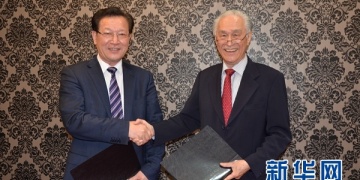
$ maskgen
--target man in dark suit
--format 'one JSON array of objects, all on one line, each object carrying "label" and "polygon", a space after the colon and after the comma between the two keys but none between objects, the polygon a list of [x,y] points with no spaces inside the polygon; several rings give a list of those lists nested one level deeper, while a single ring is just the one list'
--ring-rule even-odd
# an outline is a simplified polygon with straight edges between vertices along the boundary
[{"label": "man in dark suit", "polygon": [[[148,131],[145,126],[140,125],[134,126],[135,119],[140,118],[146,119],[150,123],[160,122],[163,119],[152,74],[150,72],[125,62],[124,57],[128,49],[132,31],[134,25],[134,21],[131,15],[117,8],[111,7],[97,11],[92,18],[92,35],[93,41],[97,48],[98,55],[88,61],[83,61],[76,64],[64,68],[61,73],[60,96],[60,109],[62,120],[66,129],[72,137],[71,148],[68,155],[64,179],[68,180],[72,178],[70,171],[93,156],[107,148],[113,144],[128,144],[130,139],[139,139],[150,138],[151,134],[144,134],[141,136],[136,136],[142,132]],[[133,145],[141,165],[141,170],[130,180],[154,180],[159,179],[160,165],[164,152],[164,143],[156,146],[147,143],[142,146]],[[120,113],[115,116],[111,109],[110,101],[113,101],[109,97],[111,93],[109,89],[111,85],[112,78],[112,74],[107,68],[115,68],[114,77],[118,83],[113,86],[120,91],[119,100],[115,109]]]},{"label": "man in dark suit", "polygon": [[[283,74],[272,68],[264,65],[253,62],[246,54],[246,50],[250,44],[252,35],[252,26],[248,16],[240,11],[227,11],[217,18],[214,23],[214,33],[217,49],[223,60],[222,64],[215,65],[200,72],[197,77],[190,96],[184,106],[183,110],[177,115],[167,120],[153,125],[155,139],[154,143],[162,143],[182,136],[192,132],[197,129],[201,129],[207,125],[213,128],[243,159],[232,162],[220,163],[222,167],[228,167],[232,169],[232,173],[227,176],[225,180],[235,179],[252,180],[266,178],[265,168],[267,160],[278,158],[286,149],[291,139],[286,87]],[[233,71],[231,76],[226,74],[227,71]],[[141,144],[140,140],[135,142]]]}]

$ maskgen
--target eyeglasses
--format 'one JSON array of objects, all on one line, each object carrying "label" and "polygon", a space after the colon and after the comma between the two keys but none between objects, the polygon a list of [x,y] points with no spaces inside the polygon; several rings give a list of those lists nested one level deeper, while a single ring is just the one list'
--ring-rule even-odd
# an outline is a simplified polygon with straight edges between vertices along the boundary
[{"label": "eyeglasses", "polygon": [[104,32],[102,33],[98,31],[96,32],[101,35],[105,38],[107,39],[111,39],[114,38],[115,34],[119,40],[121,40],[125,39],[129,37],[129,34],[122,32],[117,33],[113,32]]},{"label": "eyeglasses", "polygon": [[[233,43],[239,43],[245,39],[247,37],[248,33],[246,33],[244,37],[242,37],[241,39],[240,34],[236,34],[236,33],[231,35],[227,34],[221,34],[216,37],[216,39],[218,42],[225,43],[229,42],[229,41]],[[229,39],[230,36],[230,41]]]}]

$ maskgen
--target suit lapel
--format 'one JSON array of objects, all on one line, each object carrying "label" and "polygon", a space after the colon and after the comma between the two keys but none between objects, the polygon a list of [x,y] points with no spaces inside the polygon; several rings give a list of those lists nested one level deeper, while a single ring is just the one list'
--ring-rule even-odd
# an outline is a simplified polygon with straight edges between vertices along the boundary
[{"label": "suit lapel", "polygon": [[217,66],[214,71],[213,73],[212,71],[209,79],[208,88],[209,92],[210,90],[211,97],[211,101],[218,116],[220,120],[224,123],[224,119],[222,107],[221,90],[221,78],[222,64],[218,64],[220,65],[215,65]]},{"label": "suit lapel", "polygon": [[132,118],[130,117],[132,110],[133,106],[133,102],[134,100],[130,98],[134,97],[135,85],[135,76],[133,71],[130,65],[127,63],[123,61],[123,65],[122,63],[123,68],[124,94],[124,101],[123,103],[125,107],[124,111],[125,113],[124,119],[127,120],[131,120],[128,118]]},{"label": "suit lapel", "polygon": [[257,83],[254,79],[258,77],[260,75],[257,68],[256,68],[254,63],[252,62],[250,58],[248,58],[248,63],[245,69],[241,82],[235,101],[232,110],[231,115],[230,113],[229,123],[234,120],[235,117],[240,113],[251,97],[258,87]]},{"label": "suit lapel", "polygon": [[111,117],[110,105],[108,92],[104,76],[99,63],[96,57],[93,58],[93,59],[89,61],[88,66],[89,69],[88,74],[90,76],[93,81],[94,86],[92,87],[87,87],[90,88],[94,88],[96,89],[101,100],[103,105],[99,105],[99,107],[104,107],[108,117]]}]

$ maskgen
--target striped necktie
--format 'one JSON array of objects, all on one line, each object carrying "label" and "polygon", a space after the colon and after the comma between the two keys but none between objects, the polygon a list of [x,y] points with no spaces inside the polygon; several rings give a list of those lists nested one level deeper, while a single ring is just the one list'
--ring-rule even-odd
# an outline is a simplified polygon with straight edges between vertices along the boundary
[{"label": "striped necktie", "polygon": [[121,95],[118,84],[116,79],[115,74],[117,70],[115,67],[110,67],[106,70],[109,71],[112,75],[111,74],[110,88],[109,86],[110,99],[111,113],[113,118],[118,118],[123,119],[124,115],[122,105],[121,99]]}]

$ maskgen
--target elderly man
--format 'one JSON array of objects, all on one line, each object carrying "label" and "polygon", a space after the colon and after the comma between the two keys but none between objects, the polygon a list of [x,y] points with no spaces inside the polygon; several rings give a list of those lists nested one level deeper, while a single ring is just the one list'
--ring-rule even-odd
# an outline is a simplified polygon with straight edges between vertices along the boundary
[{"label": "elderly man", "polygon": [[[286,149],[291,139],[286,87],[283,74],[273,68],[254,62],[245,54],[251,42],[252,32],[252,25],[248,16],[240,11],[231,10],[225,12],[214,21],[214,34],[217,49],[222,58],[223,62],[208,68],[200,72],[197,77],[190,96],[181,112],[177,115],[159,123],[153,124],[154,143],[163,143],[192,132],[197,129],[201,129],[207,125],[213,128],[243,159],[232,162],[219,163],[221,166],[231,168],[233,172],[225,178],[225,180],[236,179],[249,180],[266,179],[265,169],[267,160],[278,158]],[[139,138],[136,143],[143,143]]]}]

